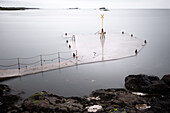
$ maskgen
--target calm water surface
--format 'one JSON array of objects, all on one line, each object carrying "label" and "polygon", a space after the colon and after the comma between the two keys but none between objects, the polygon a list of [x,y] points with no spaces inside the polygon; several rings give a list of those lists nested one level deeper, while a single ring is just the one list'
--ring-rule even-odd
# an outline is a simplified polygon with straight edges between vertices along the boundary
[{"label": "calm water surface", "polygon": [[135,57],[121,60],[81,65],[73,67],[65,68],[58,70],[35,74],[17,78],[2,82],[11,86],[14,90],[16,92],[24,91],[26,93],[21,96],[25,98],[35,93],[43,90],[64,96],[82,96],[89,95],[91,91],[102,88],[117,88],[124,87],[124,77],[130,74],[138,74],[142,73],[144,74],[155,75],[161,78],[165,74],[170,73],[170,43],[170,31],[169,33],[170,25],[170,10],[113,10],[106,12],[101,12],[97,10],[47,10],[44,9],[40,10],[16,11],[0,11],[0,58],[27,57],[41,54],[57,52],[58,51],[69,51],[62,36],[66,32],[73,34],[86,34],[93,33],[99,30],[101,26],[100,14],[105,14],[104,23],[104,27],[107,32],[111,33],[124,31],[129,33],[133,33],[136,37],[147,40],[147,44],[141,52]]}]

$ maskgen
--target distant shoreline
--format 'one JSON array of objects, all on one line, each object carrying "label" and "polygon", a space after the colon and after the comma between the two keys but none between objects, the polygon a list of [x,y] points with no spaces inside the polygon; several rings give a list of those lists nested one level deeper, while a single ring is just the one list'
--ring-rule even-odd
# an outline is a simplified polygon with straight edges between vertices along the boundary
[{"label": "distant shoreline", "polygon": [[[91,8],[89,9],[104,11],[120,10],[170,10],[170,9],[166,8],[168,9],[159,8],[161,9],[155,9],[153,8],[154,9],[149,9],[145,8],[147,9],[138,8],[134,9],[136,8],[120,8],[114,9],[112,8],[108,9],[104,7],[100,7],[102,8]],[[30,9],[34,10],[43,9],[41,8],[34,8],[20,7],[4,7],[0,6],[0,11],[10,11],[25,10],[32,10]],[[80,8],[77,7],[73,8],[65,8],[63,9],[71,10],[76,10],[85,9],[87,8]],[[47,8],[42,8],[45,9],[49,9]],[[62,9],[64,8],[60,8]]]},{"label": "distant shoreline", "polygon": [[9,11],[18,10],[23,10],[36,9],[40,9],[38,8],[32,8],[20,7],[0,7],[0,10],[4,10],[5,12],[5,10]]}]

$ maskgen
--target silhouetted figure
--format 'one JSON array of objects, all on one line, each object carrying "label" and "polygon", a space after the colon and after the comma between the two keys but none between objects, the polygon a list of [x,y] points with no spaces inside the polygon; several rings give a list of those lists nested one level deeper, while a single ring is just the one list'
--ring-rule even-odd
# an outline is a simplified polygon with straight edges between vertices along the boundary
[{"label": "silhouetted figure", "polygon": [[71,45],[69,45],[69,48],[71,48]]},{"label": "silhouetted figure", "polygon": [[102,33],[104,34],[104,31],[102,27],[101,32]]},{"label": "silhouetted figure", "polygon": [[136,56],[138,52],[136,48],[135,52]]},{"label": "silhouetted figure", "polygon": [[66,40],[66,43],[68,43],[68,40]]},{"label": "silhouetted figure", "polygon": [[145,39],[144,43],[146,44],[147,42]]},{"label": "silhouetted figure", "polygon": [[124,34],[124,32],[121,33]]},{"label": "silhouetted figure", "polygon": [[100,38],[105,38],[106,31],[105,33],[102,27],[101,32]]},{"label": "silhouetted figure", "polygon": [[131,34],[131,37],[133,37],[133,34]]},{"label": "silhouetted figure", "polygon": [[65,36],[67,36],[67,33],[65,33]]},{"label": "silhouetted figure", "polygon": [[73,57],[74,59],[76,55],[74,54],[76,53],[73,53]]}]

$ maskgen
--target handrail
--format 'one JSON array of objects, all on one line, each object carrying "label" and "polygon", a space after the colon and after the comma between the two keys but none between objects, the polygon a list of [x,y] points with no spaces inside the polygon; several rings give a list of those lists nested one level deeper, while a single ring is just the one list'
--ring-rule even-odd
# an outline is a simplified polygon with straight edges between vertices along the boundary
[{"label": "handrail", "polygon": [[[3,61],[12,60],[16,60],[17,63],[16,64],[6,65],[0,65],[0,67],[5,67],[3,68],[8,67],[17,66],[20,71],[20,67],[23,66],[28,66],[40,63],[41,65],[42,66],[43,66],[43,62],[49,61],[53,62],[51,61],[55,61],[57,60],[59,64],[61,60],[64,60],[65,61],[73,58],[74,57],[70,55],[72,54],[68,55],[72,57],[68,57],[67,55],[67,58],[63,56],[62,55],[62,54],[67,53],[77,52],[77,50],[69,50],[71,51],[55,52],[57,53],[44,54],[30,57],[20,58],[3,59],[0,59],[0,61],[3,60]],[[25,60],[36,59],[34,58],[39,58],[39,60],[34,62],[24,63]],[[53,58],[47,58],[47,56],[53,56]],[[55,56],[56,54],[56,58]]]},{"label": "handrail", "polygon": [[19,65],[17,64],[14,64],[10,65],[0,65],[0,67],[11,67]]}]

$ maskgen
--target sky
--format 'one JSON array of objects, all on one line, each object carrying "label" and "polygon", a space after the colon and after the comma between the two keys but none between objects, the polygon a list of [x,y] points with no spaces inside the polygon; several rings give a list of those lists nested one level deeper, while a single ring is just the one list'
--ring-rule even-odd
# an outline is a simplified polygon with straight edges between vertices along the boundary
[{"label": "sky", "polygon": [[158,9],[162,8],[165,9],[170,8],[170,0],[0,0],[0,6],[25,6],[32,7],[55,8],[67,8],[71,7],[86,8],[96,8],[103,7],[117,9],[138,8],[160,8]]}]

